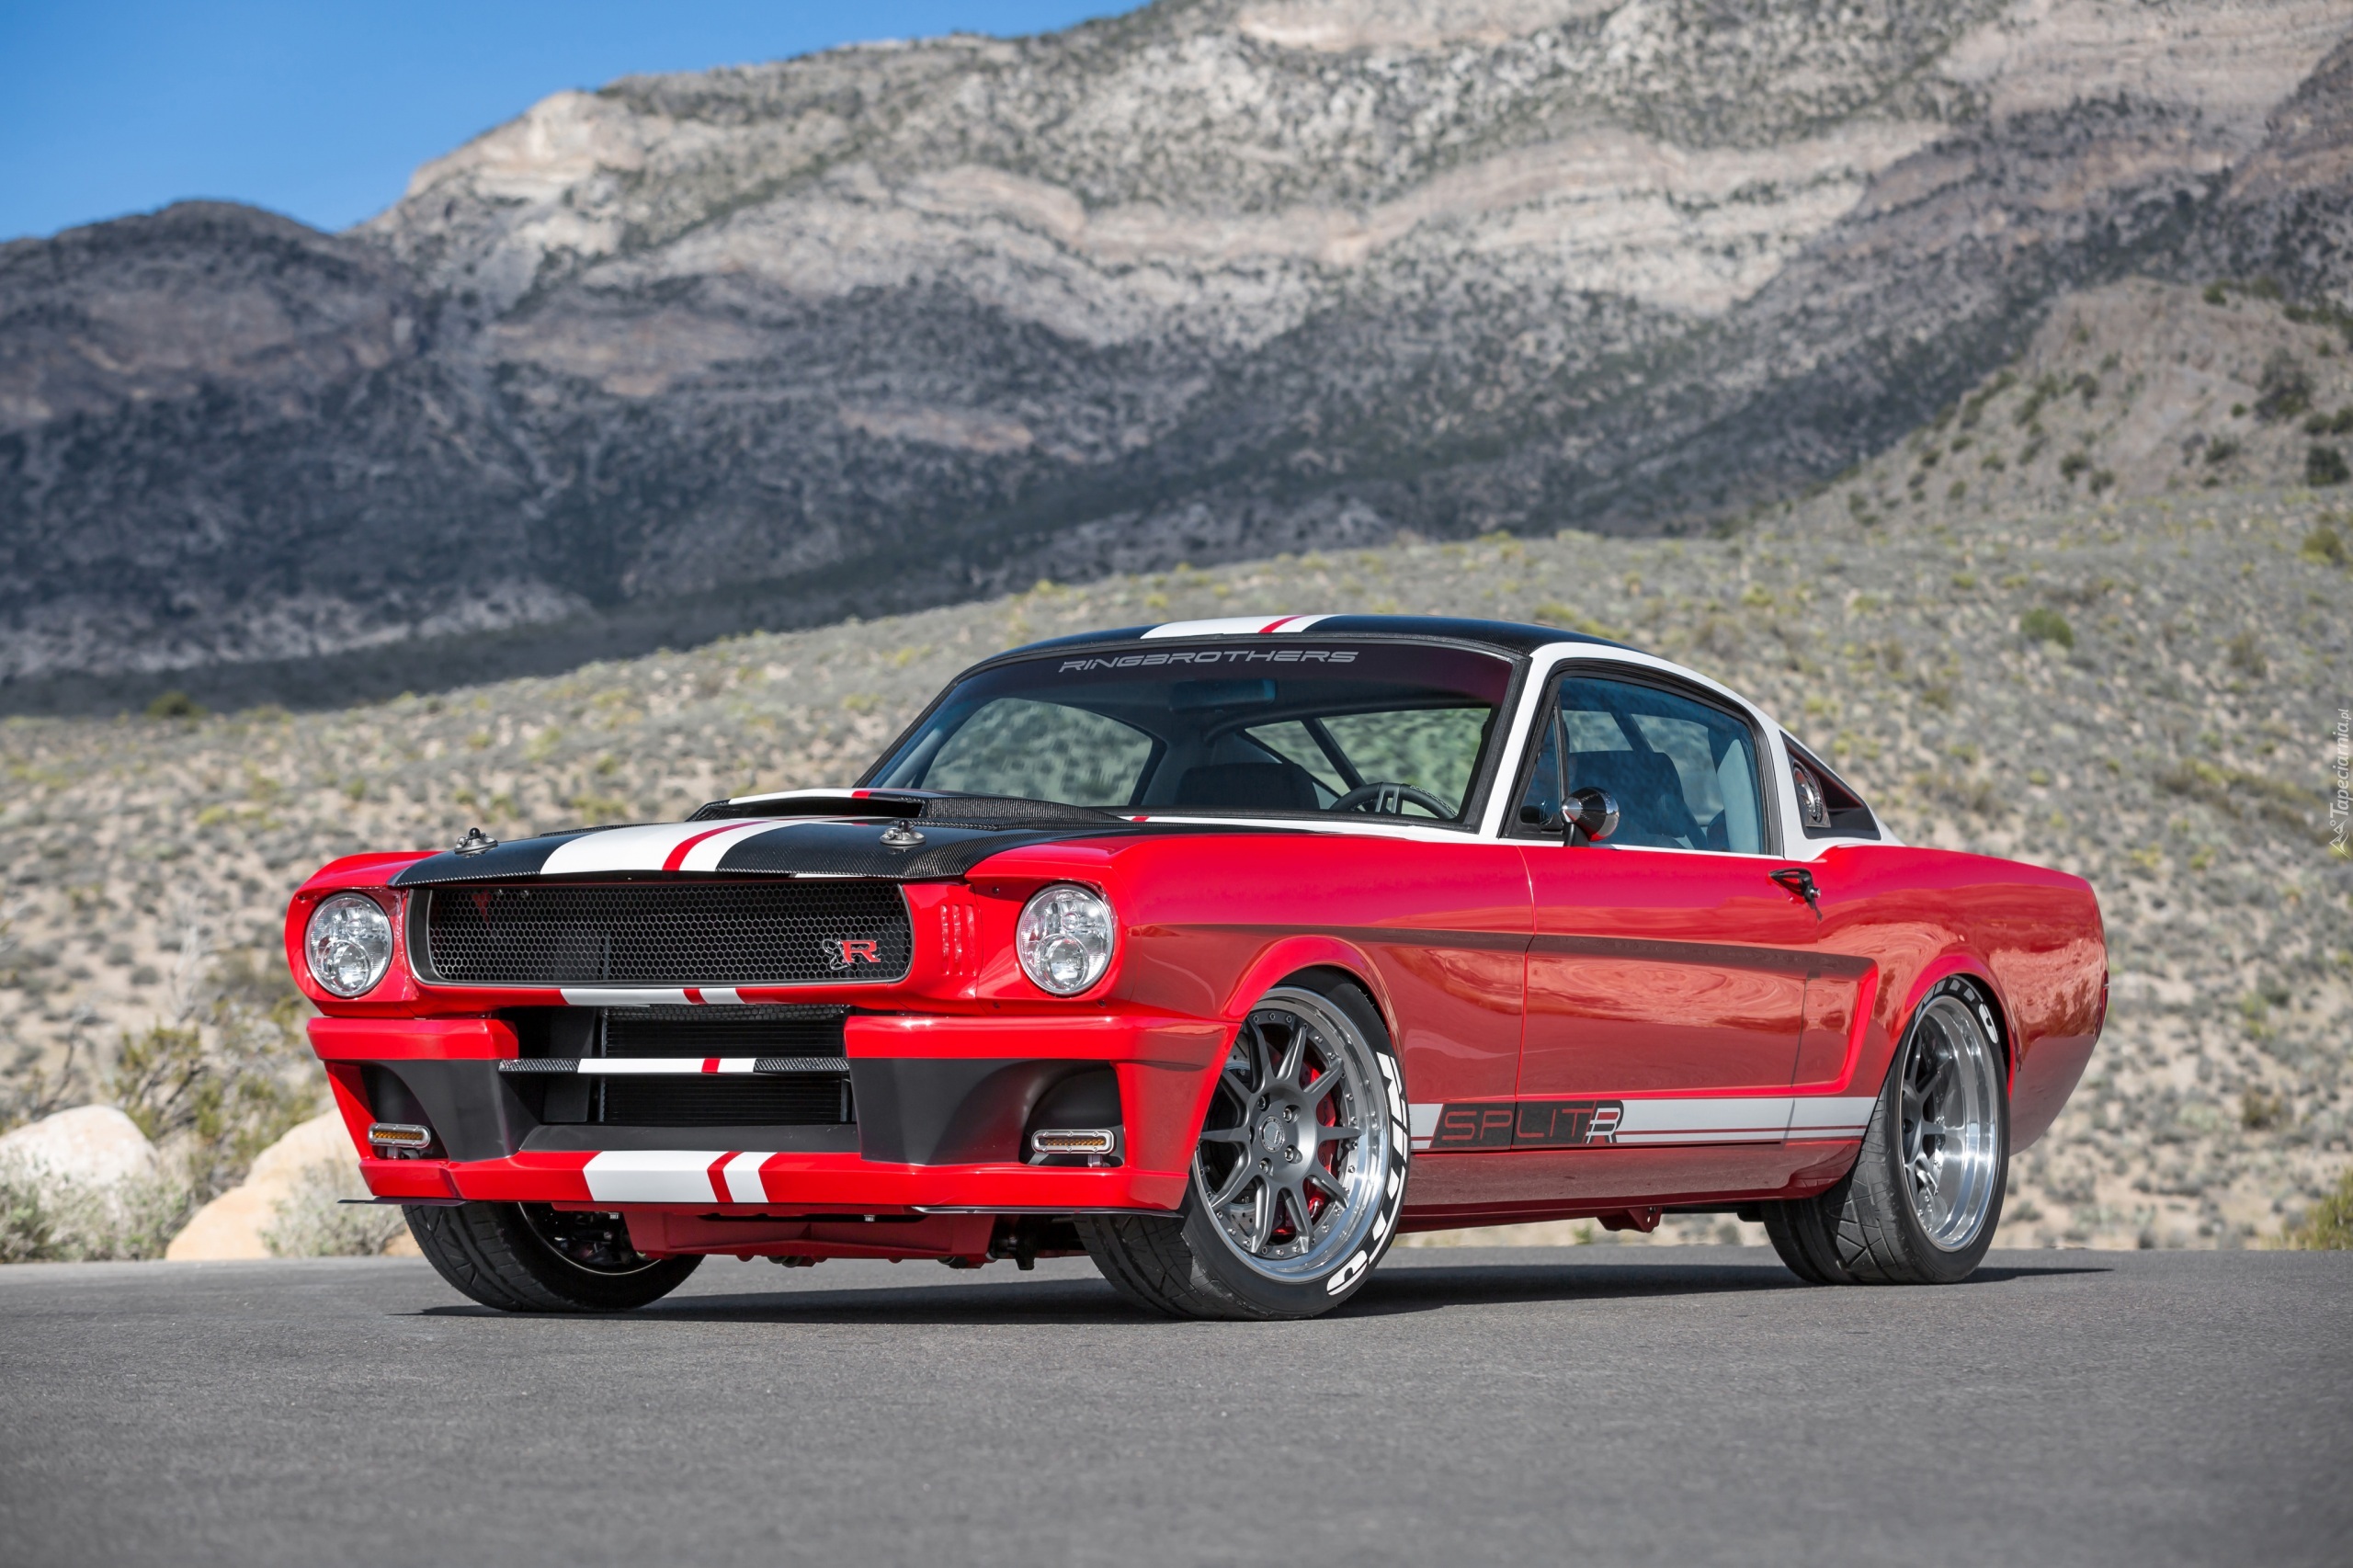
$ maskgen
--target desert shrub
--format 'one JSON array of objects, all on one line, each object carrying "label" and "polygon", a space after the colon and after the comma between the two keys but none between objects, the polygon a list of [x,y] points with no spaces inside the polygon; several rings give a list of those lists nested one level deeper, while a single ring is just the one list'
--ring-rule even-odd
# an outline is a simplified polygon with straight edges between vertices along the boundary
[{"label": "desert shrub", "polygon": [[2322,524],[2313,529],[2302,541],[2301,552],[2305,559],[2317,562],[2344,567],[2353,559],[2353,551],[2349,551],[2346,541],[2333,526]]},{"label": "desert shrub", "polygon": [[2091,466],[2090,460],[2083,452],[2069,452],[2062,457],[2058,465],[2060,473],[2071,483]]},{"label": "desert shrub", "polygon": [[316,1085],[292,1081],[299,1061],[282,1032],[225,1008],[218,1010],[212,1027],[156,1025],[121,1040],[108,1082],[109,1096],[154,1143],[182,1150],[191,1183],[210,1198],[235,1185],[256,1156],[316,1109]]},{"label": "desert shrub", "polygon": [[0,1170],[0,1263],[159,1258],[196,1207],[195,1193],[180,1173],[169,1171],[101,1189],[12,1163]]},{"label": "desert shrub", "polygon": [[2055,374],[2046,374],[2038,380],[2013,416],[2014,424],[2025,427],[2033,422],[2044,405],[2065,391],[2065,383]]},{"label": "desert shrub", "polygon": [[2219,465],[2237,455],[2241,449],[2240,442],[2229,437],[2220,437],[2208,444],[2205,449],[2205,460],[2211,465]]},{"label": "desert shrub", "polygon": [[2235,672],[2250,678],[2262,679],[2268,675],[2268,659],[2253,632],[2243,632],[2230,643],[2227,658],[2230,667]]},{"label": "desert shrub", "polygon": [[2321,487],[2345,483],[2353,473],[2349,473],[2347,461],[2342,452],[2335,447],[2314,444],[2309,448],[2306,457],[2304,481],[2309,486]]},{"label": "desert shrub", "polygon": [[147,705],[145,711],[147,718],[158,720],[194,719],[204,717],[208,710],[187,693],[176,688],[161,693]]},{"label": "desert shrub", "polygon": [[2289,1246],[2303,1250],[2353,1250],[2353,1168],[2346,1170],[2335,1189],[2283,1233],[2283,1240]]},{"label": "desert shrub", "polygon": [[2239,1110],[2239,1123],[2243,1130],[2256,1131],[2274,1131],[2286,1124],[2290,1108],[2281,1096],[2250,1088],[2243,1092]]},{"label": "desert shrub", "polygon": [[2324,796],[2299,785],[2242,769],[2220,767],[2191,756],[2157,775],[2155,781],[2165,791],[2202,802],[2225,814],[2236,814],[2247,808],[2293,832],[2310,831],[2315,810],[2325,804]]},{"label": "desert shrub", "polygon": [[305,1168],[294,1190],[280,1204],[271,1223],[262,1231],[262,1241],[275,1256],[369,1256],[381,1255],[387,1244],[406,1228],[401,1209],[389,1205],[345,1205],[339,1200],[370,1196],[355,1165],[331,1161]]},{"label": "desert shrub", "polygon": [[2075,644],[2075,636],[2070,624],[2059,611],[2047,606],[2039,606],[2029,609],[2020,617],[2019,629],[2022,634],[2032,641],[2053,643],[2071,650]]},{"label": "desert shrub", "polygon": [[13,1164],[0,1169],[0,1265],[49,1258],[55,1226],[37,1179]]},{"label": "desert shrub", "polygon": [[2311,405],[2312,386],[2306,372],[2290,351],[2280,348],[2267,360],[2258,381],[2258,397],[2253,410],[2258,421],[2273,423],[2302,415]]}]

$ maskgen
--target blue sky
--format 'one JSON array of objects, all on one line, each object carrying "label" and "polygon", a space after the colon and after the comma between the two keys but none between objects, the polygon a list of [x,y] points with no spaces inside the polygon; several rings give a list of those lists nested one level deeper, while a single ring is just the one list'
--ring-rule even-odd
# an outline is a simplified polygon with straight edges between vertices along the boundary
[{"label": "blue sky", "polygon": [[365,218],[398,199],[413,168],[562,88],[592,86],[630,73],[686,70],[787,57],[849,41],[974,31],[1013,37],[1131,8],[1133,0],[870,0],[848,6],[787,0],[670,0],[666,5],[596,0],[0,0],[0,240],[40,233],[199,197],[245,200],[332,230]]}]

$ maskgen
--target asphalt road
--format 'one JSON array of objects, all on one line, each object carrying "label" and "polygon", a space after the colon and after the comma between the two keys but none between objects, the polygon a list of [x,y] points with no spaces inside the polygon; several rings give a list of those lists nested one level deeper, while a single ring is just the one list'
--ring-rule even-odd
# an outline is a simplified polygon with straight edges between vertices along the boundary
[{"label": "asphalt road", "polygon": [[1592,1249],[1397,1253],[1344,1313],[1305,1324],[1163,1324],[1125,1311],[1082,1260],[961,1275],[929,1265],[709,1263],[680,1294],[640,1314],[592,1319],[505,1317],[466,1304],[415,1261],[33,1266],[0,1269],[0,1563],[699,1564],[802,1562],[1849,1562],[2346,1564],[2353,1544],[2353,1255],[1997,1253],[1972,1283],[1944,1290],[1804,1290],[1759,1251]]}]

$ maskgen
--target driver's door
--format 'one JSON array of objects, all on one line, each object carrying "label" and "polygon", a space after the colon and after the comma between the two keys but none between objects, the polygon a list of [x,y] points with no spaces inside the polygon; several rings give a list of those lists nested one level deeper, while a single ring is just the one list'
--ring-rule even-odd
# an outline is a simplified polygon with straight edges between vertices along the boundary
[{"label": "driver's door", "polygon": [[1690,1132],[1720,1131],[1730,1142],[1779,1136],[1803,1025],[1806,983],[1816,919],[1807,905],[1774,881],[1754,728],[1733,712],[1672,686],[1572,674],[1554,687],[1552,729],[1528,785],[1522,815],[1555,821],[1559,799],[1586,788],[1605,790],[1618,804],[1620,821],[1606,843],[1568,845],[1548,821],[1522,842],[1533,903],[1519,1098],[1660,1096],[1690,1102]]}]

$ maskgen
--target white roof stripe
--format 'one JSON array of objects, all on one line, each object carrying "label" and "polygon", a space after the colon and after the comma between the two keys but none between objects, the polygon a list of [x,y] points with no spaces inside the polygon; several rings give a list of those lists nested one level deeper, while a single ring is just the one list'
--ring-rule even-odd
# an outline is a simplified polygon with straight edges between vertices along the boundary
[{"label": "white roof stripe", "polygon": [[1303,631],[1331,616],[1327,614],[1288,615],[1233,617],[1168,623],[1152,628],[1142,635],[1145,640],[1185,637],[1291,633]]}]

